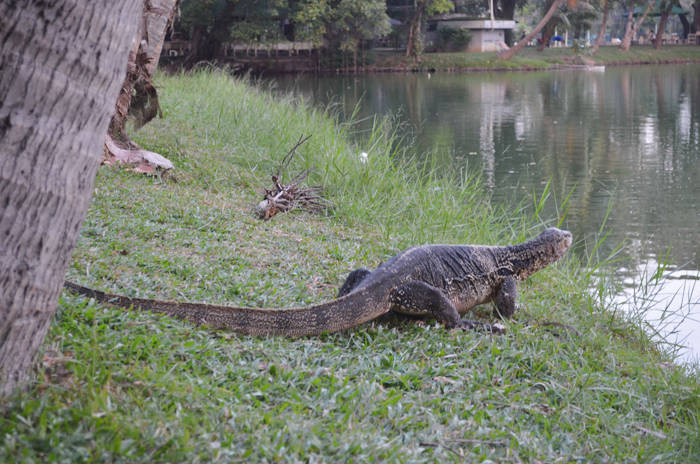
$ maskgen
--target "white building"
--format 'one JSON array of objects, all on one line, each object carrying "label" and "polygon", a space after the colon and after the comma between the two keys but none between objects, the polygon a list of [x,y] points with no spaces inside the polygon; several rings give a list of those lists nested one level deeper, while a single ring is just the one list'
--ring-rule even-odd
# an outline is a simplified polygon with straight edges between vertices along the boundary
[{"label": "white building", "polygon": [[479,52],[492,51],[500,51],[506,48],[504,37],[504,31],[514,29],[515,21],[509,20],[474,19],[462,14],[447,14],[432,17],[429,21],[430,25],[429,30],[438,30],[448,28],[455,28],[467,29],[471,31],[471,39],[467,51]]}]

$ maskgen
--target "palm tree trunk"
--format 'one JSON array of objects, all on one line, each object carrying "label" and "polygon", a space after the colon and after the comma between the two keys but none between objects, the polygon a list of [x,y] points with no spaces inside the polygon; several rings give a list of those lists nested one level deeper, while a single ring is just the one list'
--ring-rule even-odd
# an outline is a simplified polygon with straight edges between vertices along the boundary
[{"label": "palm tree trunk", "polygon": [[604,10],[603,17],[600,29],[595,43],[592,52],[594,55],[598,50],[605,34],[605,33],[608,16],[610,4],[610,0],[604,0]]},{"label": "palm tree trunk", "polygon": [[172,163],[158,154],[159,163],[148,162],[151,152],[145,151],[129,138],[126,132],[127,119],[130,115],[136,130],[161,113],[156,89],[152,81],[159,59],[168,25],[174,17],[177,0],[150,0],[145,3],[139,33],[141,40],[134,42],[130,51],[127,68],[127,75],[123,83],[109,127],[107,138],[105,142],[105,152],[109,161],[129,159],[131,163],[139,165],[136,170],[153,173],[157,168],[168,169],[172,168]]},{"label": "palm tree trunk", "polygon": [[515,45],[513,47],[498,54],[498,58],[506,60],[512,58],[517,53],[538,34],[549,21],[559,7],[563,2],[563,0],[555,0],[543,18],[533,30]]},{"label": "palm tree trunk", "polygon": [[29,381],[32,363],[46,333],[55,310],[67,266],[92,194],[95,174],[101,160],[104,138],[125,73],[128,51],[135,36],[142,10],[142,0],[126,0],[117,2],[110,0],[57,0],[50,2],[0,2],[0,105],[0,262],[0,397],[8,395]]}]

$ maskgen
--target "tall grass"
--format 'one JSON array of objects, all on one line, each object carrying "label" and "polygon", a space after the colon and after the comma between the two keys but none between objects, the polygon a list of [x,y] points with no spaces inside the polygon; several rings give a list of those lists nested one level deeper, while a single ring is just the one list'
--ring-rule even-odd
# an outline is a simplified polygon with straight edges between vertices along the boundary
[{"label": "tall grass", "polygon": [[[221,190],[244,187],[251,188],[267,186],[270,174],[276,170],[282,158],[301,135],[312,135],[311,139],[299,148],[288,170],[292,173],[313,168],[309,183],[323,185],[333,202],[332,216],[349,224],[370,223],[382,237],[400,246],[418,241],[496,241],[505,239],[498,236],[497,218],[480,191],[478,178],[465,172],[458,175],[439,172],[437,166],[415,162],[403,153],[398,153],[390,120],[377,120],[361,145],[353,143],[348,135],[353,129],[353,123],[339,124],[330,109],[319,110],[292,96],[282,97],[280,103],[269,93],[250,86],[245,80],[234,80],[224,73],[201,71],[168,77],[167,91],[161,93],[166,119],[153,125],[140,139],[159,150],[169,153],[176,165],[187,172],[200,187]],[[161,131],[174,134],[174,140],[162,143]],[[366,162],[360,157],[361,151],[368,154]]]}]

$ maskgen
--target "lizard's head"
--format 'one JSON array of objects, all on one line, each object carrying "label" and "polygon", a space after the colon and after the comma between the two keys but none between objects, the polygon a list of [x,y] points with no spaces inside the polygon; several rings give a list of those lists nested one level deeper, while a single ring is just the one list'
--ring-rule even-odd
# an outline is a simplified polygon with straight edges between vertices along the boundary
[{"label": "lizard's head", "polygon": [[557,228],[548,228],[541,233],[535,238],[527,242],[512,246],[515,272],[518,278],[522,280],[562,258],[572,243],[572,235],[569,231],[561,230]]},{"label": "lizard's head", "polygon": [[559,260],[566,252],[572,244],[572,234],[568,231],[552,227],[545,230],[541,233],[537,240],[542,242],[551,255],[550,257],[552,262]]}]

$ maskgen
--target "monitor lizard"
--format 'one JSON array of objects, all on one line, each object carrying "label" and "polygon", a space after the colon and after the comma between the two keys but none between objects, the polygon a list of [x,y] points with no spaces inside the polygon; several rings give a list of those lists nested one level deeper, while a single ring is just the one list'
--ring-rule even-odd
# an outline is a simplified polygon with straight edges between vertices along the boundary
[{"label": "monitor lizard", "polygon": [[104,303],[161,313],[213,328],[231,330],[244,334],[265,335],[303,336],[334,332],[354,327],[374,319],[390,311],[402,314],[435,317],[447,328],[499,330],[490,324],[459,318],[467,311],[475,306],[492,300],[501,316],[508,319],[516,310],[516,283],[561,258],[572,244],[572,233],[555,228],[548,228],[532,240],[519,244],[507,246],[460,245],[422,245],[406,249],[382,264],[376,270],[358,269],[350,273],[339,291],[338,298],[328,302],[300,308],[271,309],[226,306],[201,303],[177,302],[127,297],[107,293],[68,282],[64,284],[66,289]]}]

